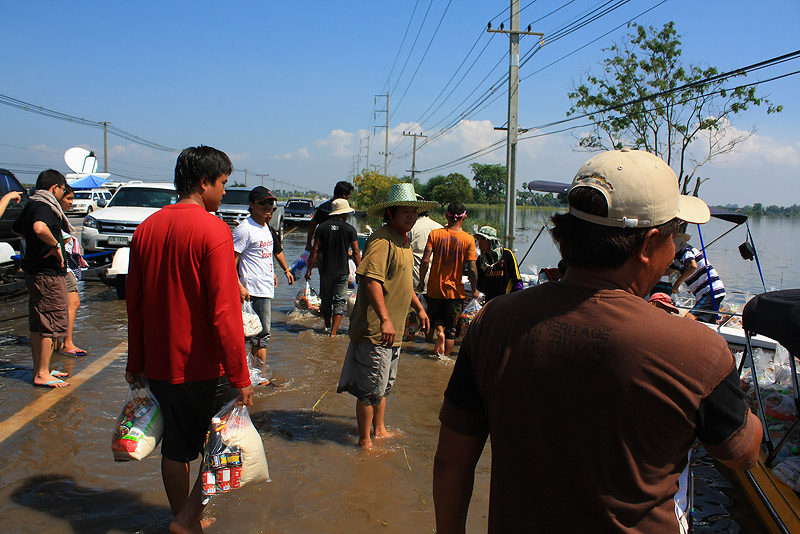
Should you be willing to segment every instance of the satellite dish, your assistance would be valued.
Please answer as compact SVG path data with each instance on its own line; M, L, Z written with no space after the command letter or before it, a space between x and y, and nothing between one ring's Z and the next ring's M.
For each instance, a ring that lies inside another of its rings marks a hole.
M94 154L94 152L80 147L75 147L68 149L65 153L64 158L67 165L74 173L86 173L90 174L95 172L97 168L97 159Z

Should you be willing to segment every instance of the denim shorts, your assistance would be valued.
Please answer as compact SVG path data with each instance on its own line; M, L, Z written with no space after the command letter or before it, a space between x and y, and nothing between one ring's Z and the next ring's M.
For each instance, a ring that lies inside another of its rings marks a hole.
M320 312L323 316L338 315L346 316L347 310L347 300L348 274L320 273L320 300L321 298Z
M271 298L250 296L250 302L253 309L258 316L263 328L251 341L254 345L261 347L265 347L270 338L271 332Z

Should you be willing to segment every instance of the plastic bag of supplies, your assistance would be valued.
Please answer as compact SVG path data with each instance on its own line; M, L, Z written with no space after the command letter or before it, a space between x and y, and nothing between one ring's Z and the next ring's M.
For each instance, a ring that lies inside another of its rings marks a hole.
M141 460L153 452L163 435L163 414L157 401L147 385L140 388L130 387L121 413L117 421L116 428L112 438L112 452L115 461Z
M298 293L295 299L295 307L301 310L307 310L319 316L321 300L317 293L309 283L306 283L304 287Z
M300 279L304 277L307 269L310 253L308 250L304 250L300 255L296 261L291 268L291 273L295 279Z
M246 299L242 304L242 314L243 318L244 334L246 338L256 337L261 332L263 328L259 317L254 310L250 301Z
M464 307L460 317L462 334L466 330L477 315L482 307L478 299L473 298L468 304Z
M243 405L237 405L237 399L234 399L221 408L219 412L213 417L207 433L201 470L202 490L205 503L213 496L230 491L251 482L269 482L268 466L261 438L251 421L247 407Z

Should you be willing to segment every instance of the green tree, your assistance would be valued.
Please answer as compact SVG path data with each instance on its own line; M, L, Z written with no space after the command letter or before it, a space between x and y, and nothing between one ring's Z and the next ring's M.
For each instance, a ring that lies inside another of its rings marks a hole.
M585 80L568 95L574 104L566 115L585 114L595 123L590 132L579 137L579 147L589 151L606 150L625 146L645 150L661 157L676 171L682 194L689 194L691 181L695 181L692 193L696 195L703 180L696 175L698 168L717 156L731 152L737 144L749 138L755 131L735 135L729 127L731 118L751 106L767 105L767 113L780 112L783 106L774 106L764 97L758 95L754 86L730 88L730 78L713 78L720 73L715 67L681 64L681 42L672 22L667 22L661 30L632 24L633 29L622 42L607 49L611 54L604 62L603 74L597 77L588 72Z
M392 184L401 182L396 176L386 176L373 171L365 170L354 178L354 183L356 190L352 196L354 206L356 206L360 209L366 209L372 206L386 201L389 190Z
M436 175L427 180L427 182L418 186L418 188L415 183L415 190L418 194L422 195L425 199L430 200L432 199L432 193L433 189L437 186L445 183L448 178L444 175Z
M470 167L474 175L473 178L476 184L477 197L475 201L490 204L499 204L505 202L506 180L506 170L505 166L498 164L489 164L471 163Z
M455 201L459 201L463 203L471 203L473 199L473 190L468 179L460 173L451 173L435 184L430 193L429 199L437 202L443 207Z

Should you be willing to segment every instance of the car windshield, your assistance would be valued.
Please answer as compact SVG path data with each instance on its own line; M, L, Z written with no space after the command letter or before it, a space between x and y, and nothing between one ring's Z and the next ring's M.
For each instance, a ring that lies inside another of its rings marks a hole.
M222 200L222 204L249 205L248 197L250 192L249 190L232 190L228 189L225 193Z
M177 193L166 189L148 188L137 187L133 188L122 188L118 190L116 194L109 203L108 207L132 207L161 208L170 204L174 204L177 200Z
M84 199L88 199L92 196L90 192L82 191L77 191L75 192L74 193L74 198L75 200Z
M285 207L287 210L306 211L312 211L312 207L309 202L297 201L288 201Z

